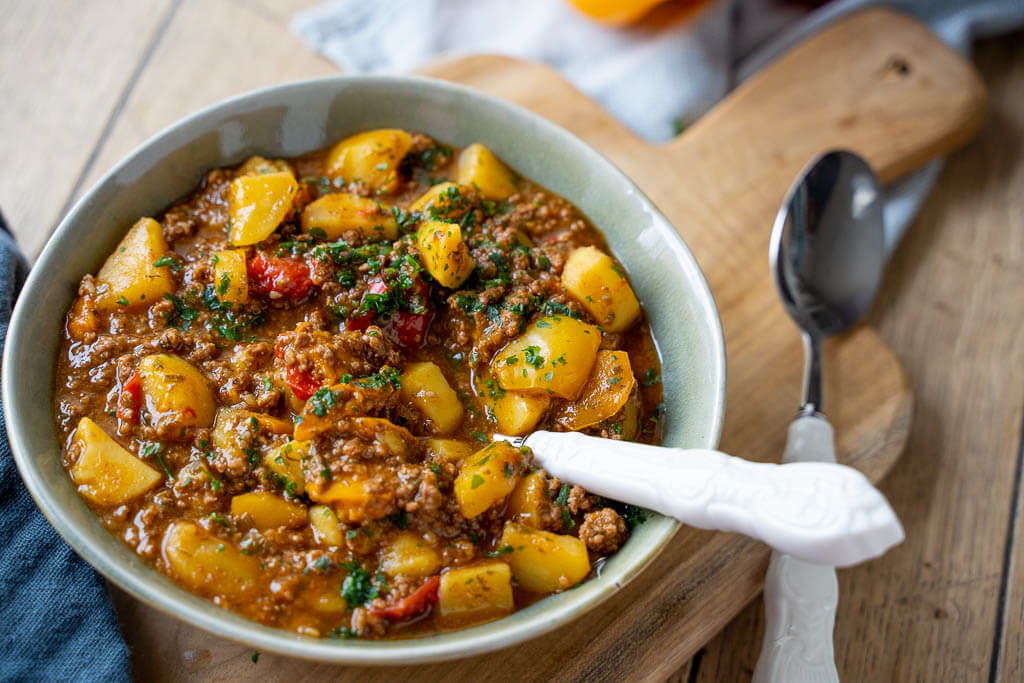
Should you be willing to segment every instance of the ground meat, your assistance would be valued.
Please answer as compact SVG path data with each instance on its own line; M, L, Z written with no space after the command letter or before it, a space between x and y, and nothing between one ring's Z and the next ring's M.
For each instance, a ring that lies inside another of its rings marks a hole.
M345 373L357 378L377 372L384 365L397 366L401 363L401 357L394 344L387 339L377 327L372 326L365 331L346 331L334 334L318 329L306 322L298 323L294 330L282 333L277 338L275 353L285 366L303 372L311 372L329 384L337 382Z
M214 225L224 225L227 220L227 193L231 180L231 173L224 169L216 169L208 173L199 192L188 202L180 204L166 212L162 222L162 226L165 239L171 244L184 237L192 235L199 224Z
M612 508L603 508L596 511L587 513L579 529L579 536L591 551L603 555L608 555L616 552L625 540L627 532L626 524L619 514Z

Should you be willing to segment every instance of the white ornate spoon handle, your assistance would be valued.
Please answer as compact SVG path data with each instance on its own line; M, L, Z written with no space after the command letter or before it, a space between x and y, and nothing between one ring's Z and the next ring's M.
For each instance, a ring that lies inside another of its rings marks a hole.
M736 532L748 535L805 561L836 566L849 566L877 556L903 539L903 530L886 500L862 474L851 468L833 463L796 463L783 465L751 462L711 450L666 448L586 436L581 434L539 431L524 440L544 469L562 480L581 485L590 492L648 508L699 528Z
M806 562L776 551L772 555L765 581L764 595L766 623L762 647L753 677L754 683L823 683L838 682L833 649L833 634L838 596L837 576L834 568ZM810 461L835 462L833 429L822 416L801 416L790 425L783 461L796 463Z

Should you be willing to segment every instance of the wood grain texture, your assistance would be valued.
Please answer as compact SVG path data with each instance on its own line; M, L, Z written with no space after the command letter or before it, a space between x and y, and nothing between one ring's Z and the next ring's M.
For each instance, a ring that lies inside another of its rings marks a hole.
M3 95L0 117L0 158L6 161L0 168L0 205L9 224L16 230L20 245L31 260L39 252L58 221L66 201L108 123L117 112L124 93L147 52L160 36L162 25L173 8L173 0L124 3L111 0L80 2L73 0L19 0L4 3L0 32L0 91Z
M179 0L180 5L145 70L127 99L123 110L104 145L100 148L80 190L83 194L105 173L136 146L168 125L213 103L244 92L280 83L337 73L331 64L307 50L297 37L287 31L288 16L313 0L292 0L282 5L255 3L231 0Z
M1024 34L1018 33L982 46L977 57L991 93L991 117L978 139L953 156L894 259L870 321L904 362L917 401L906 451L882 487L905 525L907 541L880 560L841 573L835 647L842 681L1020 681L1024 676L1024 572L1020 559L1024 531L1019 500L1013 544L1006 546L1019 453L1024 402L1024 346L1020 331L1024 306L1024 172L1024 99ZM749 679L761 644L763 604L757 599L703 650L695 680L705 682ZM1010 561L1001 625L999 618L1001 576L1005 559ZM1000 658L995 672L993 641L998 638Z

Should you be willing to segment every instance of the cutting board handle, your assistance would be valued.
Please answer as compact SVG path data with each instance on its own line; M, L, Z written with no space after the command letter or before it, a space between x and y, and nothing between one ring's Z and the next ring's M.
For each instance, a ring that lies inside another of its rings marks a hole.
M937 156L948 153L967 140L981 125L986 109L985 89L974 67L949 48L925 26L910 17L888 9L875 8L858 11L833 24L791 50L737 88L727 98L666 147L669 154L693 163L696 145L732 159L730 166L753 164L786 165L796 169L828 149L844 147L865 156L884 182L894 180Z

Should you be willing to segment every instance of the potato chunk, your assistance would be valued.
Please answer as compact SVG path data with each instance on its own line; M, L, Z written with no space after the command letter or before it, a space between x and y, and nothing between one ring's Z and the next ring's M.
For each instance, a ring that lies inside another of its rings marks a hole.
M640 316L640 305L622 269L613 262L610 256L592 246L577 248L570 255L563 270L562 279L563 286L569 291L603 328L610 332L620 332L631 326Z
M462 462L459 473L454 483L454 493L462 515L467 518L474 518L503 500L514 490L523 466L523 456L521 452L506 441L496 441L477 452Z
M214 252L214 287L218 297L221 301L233 304L245 304L248 300L248 277L246 265L246 255L244 250L224 250Z
M336 144L329 152L324 163L324 173L334 179L340 178L347 182L360 181L366 184L370 189L384 193L394 192L398 184L398 167L412 145L412 139L408 132L397 129L378 129L351 136Z
M495 354L491 362L491 372L505 391L524 391L548 393L574 401L591 373L601 341L601 331L595 327L566 316L547 316L530 325L524 333Z
M71 451L80 453L70 471L79 493L94 503L106 506L119 505L139 496L156 486L162 476L159 472L127 451L88 417L82 417L72 439Z
M371 199L345 193L335 193L322 196L305 207L301 218L303 232L309 232L314 229L323 230L327 238L333 240L341 238L344 233L354 231L358 233L367 240L396 239L398 235L398 225L389 207Z
M265 465L275 474L287 493L297 495L303 494L305 490L305 478L303 468L303 460L307 458L310 446L310 441L290 441L267 454L264 459Z
M546 493L546 482L540 472L532 472L521 479L510 496L506 513L511 517L523 525L542 530L544 524L542 513L549 503Z
M452 568L441 575L438 608L442 618L463 620L473 622L505 615L514 609L514 602L509 565L499 560L495 560L463 567Z
M282 527L299 527L307 522L307 512L305 506L292 502L272 493L264 491L258 491L233 496L230 508L232 516L242 518L248 518L256 529L266 529Z
M413 578L422 578L435 574L441 566L441 559L435 548L420 536L410 532L401 532L387 542L380 557L380 569L392 577L402 575Z
M475 451L473 446L465 442L454 439L434 438L429 438L424 440L424 444L428 458L437 461L450 462L457 463L472 455Z
M443 182L433 186L413 202L408 209L410 213L423 213L428 219L456 222L471 208L472 204L470 198L471 188L451 182Z
M321 544L331 546L341 546L344 542L340 522L336 514L328 505L312 505L308 511L308 516L316 541Z
M530 394L519 392L506 392L500 389L491 396L489 391L481 396L487 411L496 421L499 433L510 436L516 436L523 435L531 431L542 418L550 405L551 400L548 394Z
M532 528L513 522L506 522L500 542L504 548L511 547L511 551L503 556L510 564L512 573L521 587L540 593L549 593L568 589L583 580L591 570L586 545L579 539L573 536L556 534Z
M252 587L259 574L259 561L256 557L244 555L233 543L223 541L190 522L179 521L171 525L165 533L162 548L164 559L179 578L195 591L239 597Z
M142 218L134 224L115 250L106 260L96 276L97 293L93 301L100 310L111 311L124 308L131 310L150 305L174 291L174 281L168 268L152 265L167 253L168 248L159 223L151 218Z
M456 393L448 383L441 370L435 363L427 361L409 364L402 376L400 395L403 400L414 407L429 420L428 427L431 432L437 434L447 434L458 428L461 423L463 415L463 408Z
M293 208L293 202L299 186L291 171L283 171L236 177L231 183L228 194L229 230L229 241L234 246L245 246L259 243L273 233Z
M212 388L203 374L188 362L177 356L166 354L154 354L141 359L138 368L145 409L150 424L160 432L162 438L173 440L187 437L184 430L188 427L208 428L213 422L216 410L216 399Z
M477 142L465 148L459 156L457 164L457 182L474 188L489 200L502 200L517 192L517 179L513 172L502 163L491 151Z
M462 232L459 224L436 221L427 221L421 225L417 233L417 248L425 270L441 285L448 288L456 288L468 278L475 266L468 249L462 238Z
M580 430L598 423L617 414L625 405L633 391L636 382L627 353L621 350L604 350L598 352L593 371L583 388L580 397L574 402L565 404L555 416L555 421L571 430Z

